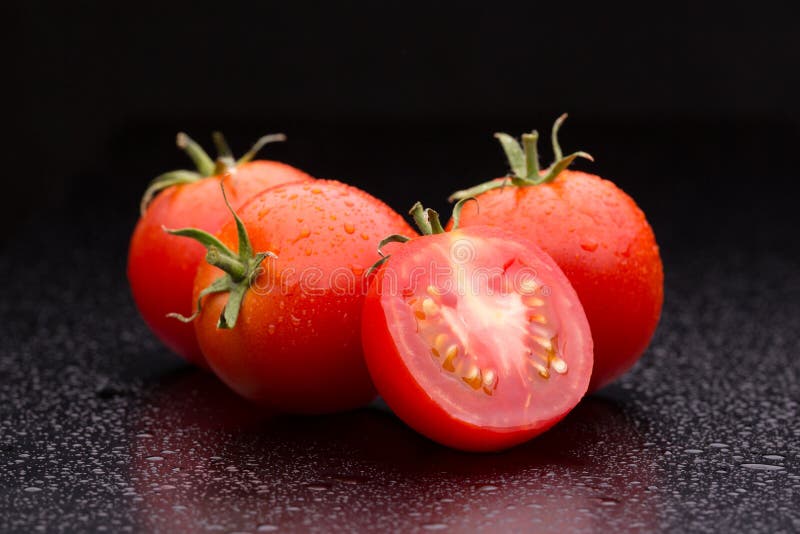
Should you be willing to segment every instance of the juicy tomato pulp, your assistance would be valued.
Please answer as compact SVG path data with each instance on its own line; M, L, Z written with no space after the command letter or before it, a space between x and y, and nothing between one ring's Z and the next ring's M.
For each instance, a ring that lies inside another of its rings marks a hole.
M535 245L498 228L476 227L416 238L397 248L371 285L364 307L362 336L367 364L376 388L396 414L417 431L442 444L465 450L498 450L526 441L559 421L578 403L588 388L592 365L592 343L588 323L575 291L552 259Z

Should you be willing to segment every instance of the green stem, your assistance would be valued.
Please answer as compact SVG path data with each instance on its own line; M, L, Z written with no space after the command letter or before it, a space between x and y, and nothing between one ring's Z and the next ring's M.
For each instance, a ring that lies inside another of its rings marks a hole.
M439 215L435 210L428 208L426 211L428 219L431 225L431 229L433 234L437 234L444 233L444 229L441 224L440 220Z
M233 172L236 168L236 161L230 148L223 134L217 130L212 133L212 139L217 151L217 159L215 164L214 173L217 175L227 174Z
M206 256L206 260L209 264L217 267L226 272L234 282L238 282L244 279L247 273L247 267L239 259L220 252L218 248L214 247L210 247L207 252Z
M416 202L408 213L411 215L420 231L424 235L429 235L433 234L431 225L426 212L421 203L422 202Z
M534 130L533 132L527 134L523 134L522 138L526 163L526 176L518 176L521 178L525 178L529 180L536 180L539 178L540 172L538 152L538 132Z

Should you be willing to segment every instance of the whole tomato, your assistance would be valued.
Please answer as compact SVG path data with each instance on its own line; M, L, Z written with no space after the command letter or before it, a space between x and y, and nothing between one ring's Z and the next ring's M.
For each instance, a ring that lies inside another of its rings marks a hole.
M578 295L588 318L594 342L594 366L589 391L597 390L620 376L636 362L649 344L658 323L663 303L663 267L653 230L634 200L611 182L595 175L568 170L567 166L577 157L592 158L581 151L563 157L557 138L558 130L566 115L562 115L554 124L552 135L555 162L546 170L540 172L536 147L538 136L536 132L523 135L523 146L507 134L497 134L509 159L512 171L510 176L493 180L454 194L451 200L476 196L478 202L464 206L461 222L462 226L489 225L500 227L534 242L552 257L569 279Z
M230 387L243 396L273 410L286 413L324 413L356 408L373 400L375 393L366 367L360 340L362 307L367 288L366 269L378 259L377 248L381 237L389 233L413 232L401 216L379 200L358 189L336 181L318 180L277 186L260 193L239 209L215 237L196 229L173 229L174 234L193 238L207 247L207 262L199 266L194 283L194 298L199 308L193 319L197 339L210 367Z
M193 327L166 317L171 311L189 315L193 309L192 296L193 282L198 265L202 262L205 252L203 246L195 242L164 233L163 228L191 226L215 233L230 217L219 191L220 183L224 182L230 203L236 208L266 188L284 183L313 180L309 175L291 166L275 161L253 160L258 150L268 142L286 139L280 134L262 137L247 154L238 160L233 159L222 136L216 132L214 136L220 155L216 162L212 161L199 145L182 133L177 136L177 145L185 150L197 166L197 171L178 170L166 173L153 180L142 199L141 216L134 230L129 247L127 274L135 303L145 321L158 338L169 348L189 361L204 368L208 367L197 342Z

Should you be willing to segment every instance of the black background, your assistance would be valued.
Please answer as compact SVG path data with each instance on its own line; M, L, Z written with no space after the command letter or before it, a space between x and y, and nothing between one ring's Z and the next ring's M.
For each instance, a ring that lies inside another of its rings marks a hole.
M262 155L290 162L318 176L336 178L367 189L403 211L418 199L444 210L447 192L506 172L504 160L491 134L496 131L547 130L558 113L572 114L563 131L565 148L588 150L598 162L578 166L614 180L642 204L663 243L714 241L733 232L769 241L772 226L791 224L794 155L800 114L800 49L796 21L786 4L741 2L684 4L602 3L405 3L397 8L370 2L112 3L108 4L11 2L5 26L6 53L6 129L12 137L4 175L7 199L3 215L12 230L49 213L58 221L89 212L132 226L137 198L150 177L189 163L173 144L174 133L183 129L208 146L211 129L222 129L240 154L260 134L282 130L290 136L287 145L269 147Z
M800 338L800 253L796 151L800 141L800 28L788 2L621 3L457 2L217 2L15 2L2 4L4 118L0 266L0 531L254 531L258 525L296 530L418 529L582 531L795 531L800 528L796 497L800 487ZM630 374L583 401L558 427L525 445L498 455L464 455L422 439L380 406L330 417L273 419L244 404L213 378L188 367L158 343L137 315L124 277L128 238L138 216L138 199L151 177L190 164L173 142L180 129L210 147L210 131L222 129L239 155L261 134L282 131L290 141L265 148L263 157L286 161L320 177L342 179L378 196L402 213L416 200L446 211L448 193L507 171L493 132L546 131L561 112L571 113L561 135L565 150L585 149L597 159L576 166L613 180L640 203L656 232L665 267L665 307L653 344Z

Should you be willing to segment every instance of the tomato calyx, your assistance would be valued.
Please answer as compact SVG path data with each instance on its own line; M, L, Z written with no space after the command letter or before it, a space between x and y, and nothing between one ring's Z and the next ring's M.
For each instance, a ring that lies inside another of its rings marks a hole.
M536 130L522 135L522 145L513 137L505 133L498 133L494 135L499 141L509 162L511 171L504 179L492 180L454 193L448 198L450 202L479 195L490 190L511 186L522 187L538 185L551 182L578 157L594 161L591 155L581 150L564 156L558 140L558 131L567 117L566 113L558 117L551 128L551 140L554 157L553 163L543 171L539 166L538 145L539 134Z
M255 253L244 225L229 203L223 185L220 184L225 203L232 214L236 223L238 240L238 253L235 253L217 238L205 231L195 228L171 229L163 228L167 233L193 239L207 248L206 261L226 273L215 280L198 294L197 310L189 317L176 313L171 313L166 316L185 322L192 322L202 310L202 302L205 296L215 293L229 292L229 296L216 325L220 329L231 329L235 327L244 297L261 270L261 264L267 257L278 258L271 251Z
M140 202L140 212L143 216L147 207L157 193L171 186L192 183L213 176L234 172L238 166L251 161L264 146L273 142L286 141L286 136L280 133L262 136L242 157L235 159L223 135L216 131L211 134L217 152L217 159L213 160L200 145L183 132L179 132L176 137L176 145L185 152L195 165L195 170L180 169L163 173L152 180L145 191Z
M409 213L412 217L422 236L445 233L446 231L442 225L438 212L430 208L424 208L421 202L417 201L412 207ZM366 272L367 277L387 261L390 256L385 254L382 249L391 242L404 243L410 241L411 238L401 234L393 234L386 237L379 242L377 250L380 257ZM453 224L450 231L456 230L460 222L460 215L464 204L473 199L477 204L477 199L473 197L468 197L459 200L453 207L452 218Z

